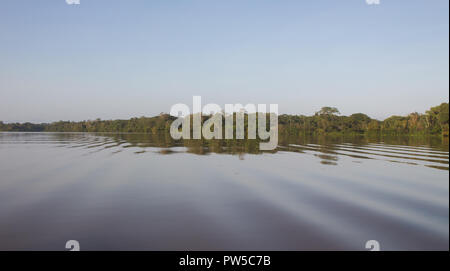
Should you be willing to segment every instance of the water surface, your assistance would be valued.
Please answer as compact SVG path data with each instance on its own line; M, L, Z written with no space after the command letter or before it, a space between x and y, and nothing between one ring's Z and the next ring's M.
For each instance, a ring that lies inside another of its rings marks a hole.
M277 151L259 153L256 142L217 141L211 142L176 142L163 135L64 133L0 133L0 250L63 250L67 240L79 240L82 250L341 250L364 250L365 241L374 239L380 242L382 250L449 250L449 157L448 142L440 139L394 138L325 138L281 139Z

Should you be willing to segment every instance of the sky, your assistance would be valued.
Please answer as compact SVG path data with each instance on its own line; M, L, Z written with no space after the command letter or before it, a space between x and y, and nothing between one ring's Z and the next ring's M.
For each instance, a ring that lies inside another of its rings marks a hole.
M0 7L0 120L6 122L48 122L61 120L116 119L156 115L162 112L169 112L172 105L183 102L192 108L192 96L202 96L202 103L231 104L278 104L280 113L312 115L323 106L336 106L343 115L361 112L380 120L392 115L405 115L416 111L422 113L431 107L449 101L449 0L380 0L380 5L368 5L365 0L225 0L80 0L80 5L68 5L65 0L2 0Z

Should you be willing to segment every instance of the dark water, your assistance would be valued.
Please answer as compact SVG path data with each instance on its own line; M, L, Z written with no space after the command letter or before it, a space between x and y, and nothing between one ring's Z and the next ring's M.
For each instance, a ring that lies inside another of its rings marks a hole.
M382 250L449 250L449 156L448 143L438 139L339 138L281 139L277 151L260 153L255 142L173 142L166 136L89 134L75 133L0 133L0 250L63 250L67 240L79 240L82 250L333 250L365 250L366 240L378 240Z

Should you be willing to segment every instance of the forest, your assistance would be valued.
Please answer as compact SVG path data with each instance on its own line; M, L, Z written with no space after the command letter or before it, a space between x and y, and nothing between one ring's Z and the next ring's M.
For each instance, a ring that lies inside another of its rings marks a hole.
M296 115L279 115L278 118L280 136L286 136L332 134L368 134L375 133L393 135L441 135L448 138L449 132L449 103L442 103L441 105L432 107L424 113L412 113L406 116L392 116L382 121L371 118L365 114L361 113L356 113L349 116L342 116L337 108L331 107L323 107L312 116ZM104 132L127 133L142 133L149 134L168 133L172 122L175 118L167 114L163 114L153 117L148 117L132 118L128 120L104 120L98 119L75 122L71 121L61 121L50 123L42 123L38 124L30 123L5 123L0 120L0 131L23 132ZM202 121L208 120L208 116L203 116Z

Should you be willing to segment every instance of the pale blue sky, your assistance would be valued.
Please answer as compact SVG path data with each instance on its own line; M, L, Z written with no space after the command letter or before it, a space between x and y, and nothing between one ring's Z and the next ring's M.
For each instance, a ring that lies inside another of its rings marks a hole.
M343 114L362 112L379 119L395 114L405 114L415 111L422 112L449 99L449 0L381 0L381 5L367 5L364 0L169 0L81 0L81 5L67 5L64 0L2 0L0 7L0 119L7 122L20 121L44 122L59 120L110 119L149 116L168 111L173 104L183 102L192 106L192 96L201 95L204 102L224 103L278 103L280 113L311 114L326 105L338 107Z

